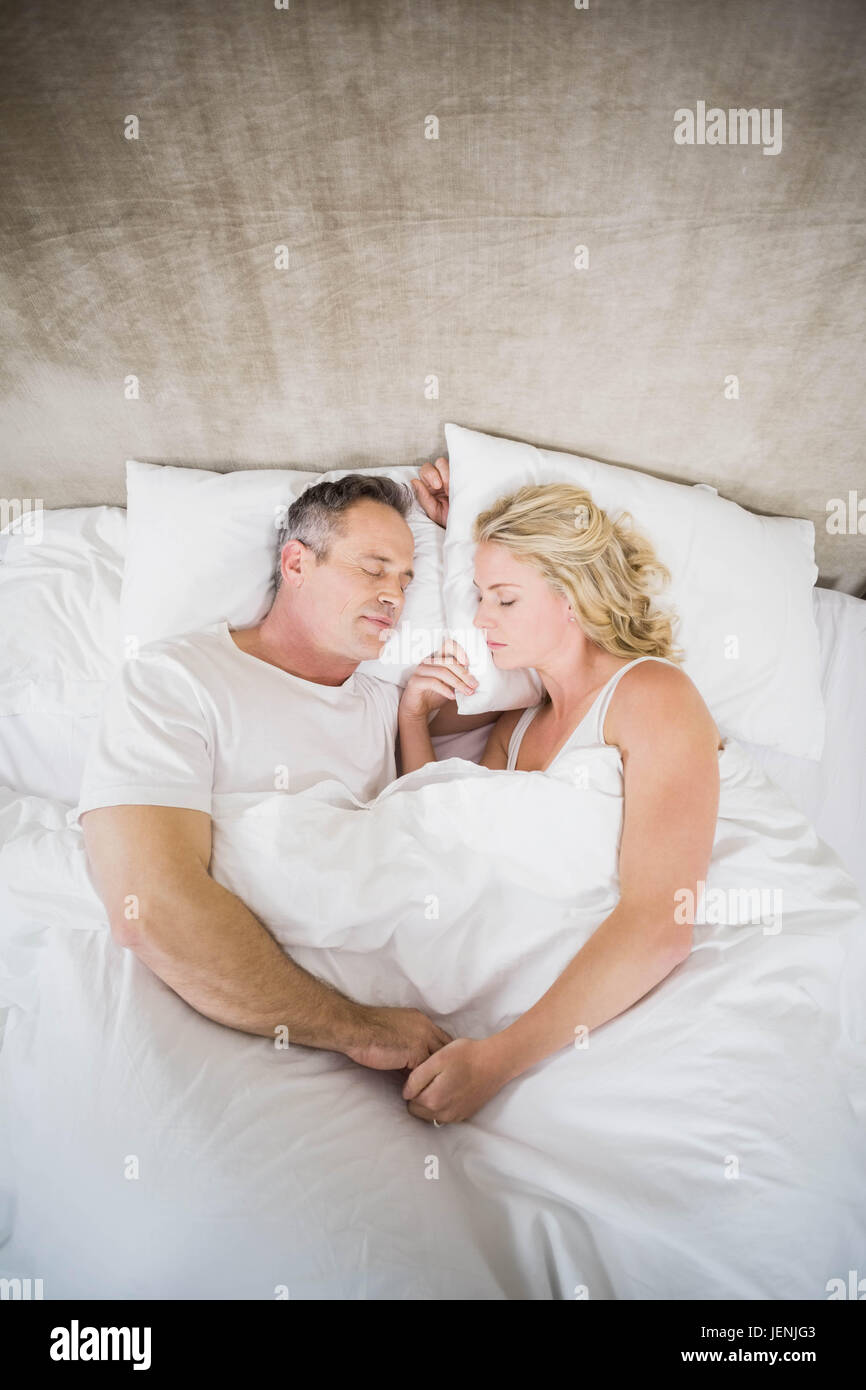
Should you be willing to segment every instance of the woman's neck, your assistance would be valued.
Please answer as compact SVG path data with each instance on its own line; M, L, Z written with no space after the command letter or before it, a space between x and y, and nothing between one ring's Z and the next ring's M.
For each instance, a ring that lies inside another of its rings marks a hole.
M578 660L555 664L555 668L536 668L545 690L546 703L551 709L554 722L568 725L582 709L588 697L604 686L617 671L634 660L633 656L619 657L605 651L594 644L586 642Z

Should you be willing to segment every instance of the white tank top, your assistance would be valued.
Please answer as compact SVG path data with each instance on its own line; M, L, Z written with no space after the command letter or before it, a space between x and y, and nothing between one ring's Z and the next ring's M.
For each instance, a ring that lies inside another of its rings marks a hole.
M630 669L644 661L659 661L669 665L676 665L667 659L653 656L642 656L620 668L603 687L589 709L544 772L550 772L556 762L574 747L605 746L603 731L605 717L614 691L619 681ZM522 740L531 721L541 708L541 704L525 709L513 729L508 747L507 770L514 770Z

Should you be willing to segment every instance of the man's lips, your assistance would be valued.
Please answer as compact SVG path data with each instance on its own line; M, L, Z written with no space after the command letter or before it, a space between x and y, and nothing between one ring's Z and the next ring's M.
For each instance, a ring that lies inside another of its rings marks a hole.
M372 623L381 629L390 629L394 624L385 618L373 617L366 615L362 615L365 619L367 621Z

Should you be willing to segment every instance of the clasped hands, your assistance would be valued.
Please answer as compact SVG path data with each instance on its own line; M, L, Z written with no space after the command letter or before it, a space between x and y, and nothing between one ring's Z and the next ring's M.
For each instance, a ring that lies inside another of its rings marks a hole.
M403 1088L402 1094L412 1115L438 1125L468 1120L511 1079L499 1040L494 1036L480 1040L457 1038L445 1045L412 1070Z

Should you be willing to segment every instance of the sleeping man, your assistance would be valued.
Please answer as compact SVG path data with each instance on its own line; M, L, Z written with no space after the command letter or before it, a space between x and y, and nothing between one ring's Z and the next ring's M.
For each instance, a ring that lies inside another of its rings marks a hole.
M151 643L125 662L109 691L87 764L77 814L81 822L93 884L104 901L113 935L198 1012L229 1027L269 1037L285 1026L293 1043L340 1052L368 1068L413 1069L451 1039L424 1014L412 1008L365 1007L295 965L244 903L210 877L213 794L266 791L288 783L289 793L335 778L363 802L377 796L396 776L395 750L400 688L356 671L361 661L378 656L384 633L399 620L412 570L414 541L406 519L412 500L407 488L390 480L356 474L308 489L290 508L280 539L276 596L266 617L254 627L232 630L226 622L179 638ZM424 466L415 494L431 518L442 525L447 507L447 462ZM452 706L439 712L429 728L436 735L480 726L496 716L459 717ZM451 690L467 688L465 667L445 657L440 676Z

